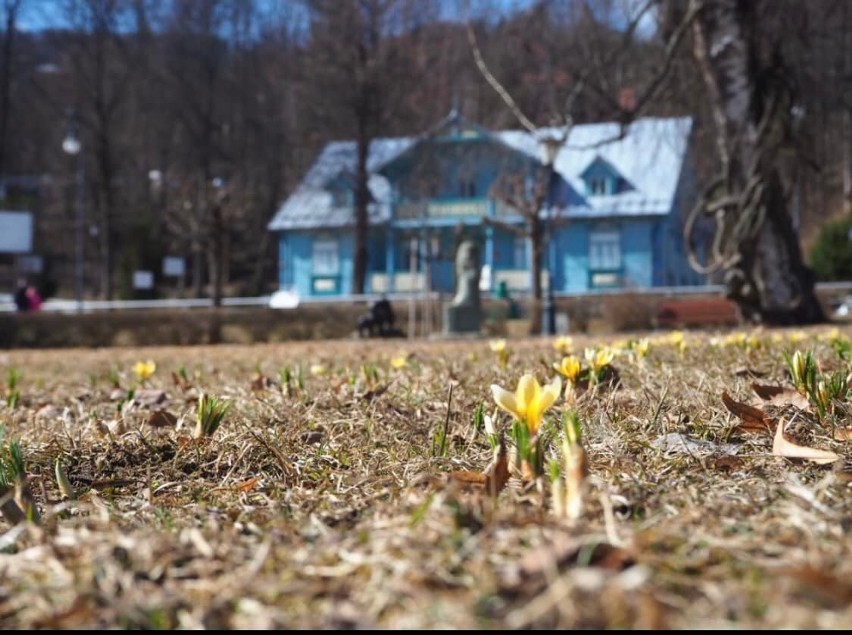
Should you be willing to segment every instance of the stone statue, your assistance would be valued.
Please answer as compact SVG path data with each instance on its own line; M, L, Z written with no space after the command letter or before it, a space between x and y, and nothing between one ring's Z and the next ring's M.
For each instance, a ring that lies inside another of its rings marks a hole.
M452 306L474 306L479 307L480 303L479 292L479 283L480 273L478 247L473 241L465 240L458 247L455 260L455 275L456 293L452 301Z
M462 240L458 246L455 261L456 292L450 304L444 307L444 333L448 335L462 333L478 333L481 328L481 318L479 282L480 278L479 251L476 243L470 240Z

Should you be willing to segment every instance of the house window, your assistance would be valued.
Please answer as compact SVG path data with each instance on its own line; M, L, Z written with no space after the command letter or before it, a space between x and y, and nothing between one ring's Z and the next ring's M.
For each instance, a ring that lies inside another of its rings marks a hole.
M513 256L512 267L515 269L527 269L527 241L525 237L521 236L515 236L513 242Z
M416 271L421 271L423 254L421 249L421 245L419 239L415 237L411 237L404 242L405 246L403 251L404 257L403 267L405 270Z
M591 232L589 240L589 267L591 271L600 270L617 270L621 268L622 261L620 232L617 230L600 230Z
M608 179L605 177L593 177L588 180L588 186L590 195L597 196L608 194Z
M332 192L333 204L334 207L351 207L353 203L352 191L348 189L338 188Z
M474 178L466 178L459 181L459 197L464 198L472 198L476 196L476 184Z
M312 273L315 275L338 275L340 270L339 247L338 241L327 239L321 239L313 241L312 256Z

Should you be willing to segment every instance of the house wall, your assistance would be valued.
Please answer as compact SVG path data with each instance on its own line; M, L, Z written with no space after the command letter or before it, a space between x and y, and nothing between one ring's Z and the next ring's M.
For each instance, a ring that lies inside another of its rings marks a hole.
M623 271L622 278L626 287L647 287L652 285L653 277L653 262L652 233L653 221L650 219L626 220L622 226L622 253Z
M706 277L691 269L683 242L683 228L686 219L696 201L698 193L695 173L693 167L691 145L684 159L671 211L661 222L655 248L659 256L659 281L655 281L656 286L700 285L706 283ZM703 261L704 245L708 239L708 222L700 222L695 236L699 249L699 258Z
M516 234L497 228L493 232L493 249L494 259L493 266L495 271L500 270L526 268L527 249L524 250L524 254L517 254L523 257L521 262L516 261L516 242L519 240Z
M303 297L327 294L338 295L347 295L351 293L352 283L354 241L351 232L327 231L316 233L305 231L282 232L279 236L279 282L281 287L294 288L298 294ZM313 256L314 242L318 240L335 240L338 244L338 254L339 266L336 275L327 274L317 275L314 269ZM318 290L316 286L318 277L327 280L334 280L334 289Z
M309 234L298 232L292 232L281 235L281 242L285 244L284 255L288 260L281 268L281 275L287 279L300 296L311 295L311 259L312 239Z
M569 225L558 227L555 232L555 250L556 280L562 282L560 288L554 287L554 289L572 293L582 292L588 290L588 241L589 227L587 222L573 222Z
M590 234L597 229L616 229L620 232L621 248L621 278L625 287L651 286L653 282L654 260L653 232L656 221L652 218L640 218L602 223L588 220L575 220L568 224L557 228L555 233L554 276L555 290L573 293L578 293L590 290L589 244Z

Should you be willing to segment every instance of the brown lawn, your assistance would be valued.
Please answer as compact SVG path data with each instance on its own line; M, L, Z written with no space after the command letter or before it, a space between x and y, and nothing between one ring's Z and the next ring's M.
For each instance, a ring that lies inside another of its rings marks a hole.
M342 341L246 346L0 352L1 418L8 441L19 441L26 464L26 482L39 522L0 521L0 625L4 628L641 628L852 628L852 488L847 464L851 442L832 438L834 429L852 425L847 401L840 399L821 421L812 408L758 400L751 383L791 386L782 350L812 350L825 374L850 372L836 348L852 335L849 325L834 333L827 327L803 331L748 332L710 343L714 334L687 333L682 352L666 334L653 334L645 361L624 350L613 361L619 380L581 393L577 400L589 465L582 515L574 521L554 515L549 477L526 482L515 473L498 496L446 476L453 471L481 472L493 457L486 435L473 426L477 405L494 414L491 383L513 390L525 371L549 381L561 356L549 338L508 340L509 364L501 368L487 340L430 341ZM759 406L797 444L835 452L842 458L829 466L772 456L772 433L743 427L720 400L723 390L737 401ZM232 403L220 428L209 438L194 440L196 402L202 392ZM570 407L562 398L545 414L546 458L558 460L562 417ZM74 490L72 501L62 495L54 476L58 458ZM142 386L132 367L151 358L157 370ZM574 351L618 341L573 338ZM9 369L19 372L18 397L10 400ZM508 431L512 416L500 409L496 425ZM405 366L394 368L390 359L407 354Z

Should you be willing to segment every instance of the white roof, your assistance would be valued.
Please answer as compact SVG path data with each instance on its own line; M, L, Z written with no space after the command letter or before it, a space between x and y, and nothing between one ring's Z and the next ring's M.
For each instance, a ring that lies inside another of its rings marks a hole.
M555 168L572 190L563 202L562 216L600 218L612 216L666 214L671 210L685 156L692 123L691 118L642 118L625 127L624 136L618 123L585 124L575 126L556 157ZM272 231L324 227L343 227L354 223L351 206L334 207L332 194L326 189L329 182L344 171L354 175L356 167L356 143L352 141L328 143L296 190L280 207L268 226ZM368 160L369 186L374 201L369 208L371 224L387 222L390 212L390 189L387 179L374 172L399 155L423 137L376 138L371 144ZM599 157L613 166L632 187L627 191L608 196L587 196L581 174ZM539 159L539 139L559 135L560 130L543 128L534 135L524 131L503 131L491 133L495 139L533 158Z

